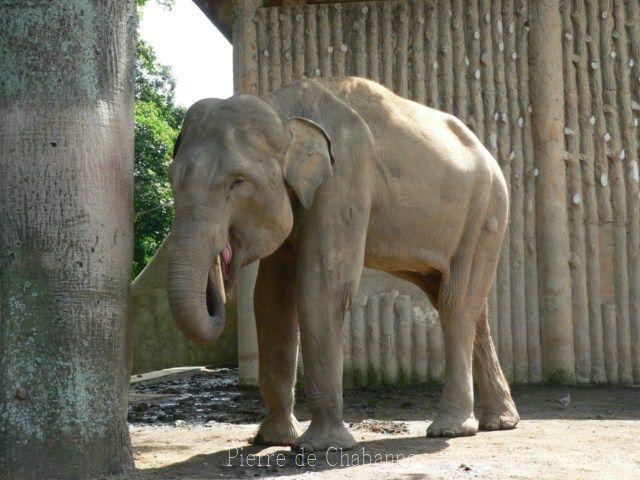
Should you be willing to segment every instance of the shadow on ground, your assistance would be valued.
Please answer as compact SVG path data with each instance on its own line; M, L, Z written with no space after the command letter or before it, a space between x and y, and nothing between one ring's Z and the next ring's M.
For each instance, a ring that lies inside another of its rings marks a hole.
M235 424L259 423L263 415L263 404L258 392L253 389L243 389L237 385L237 371L233 369L215 369L187 373L133 385L129 411L129 422L133 424L157 425L192 424L205 424L209 422L221 422ZM513 395L523 419L640 419L640 387L587 386L559 387L539 386L522 386L513 388ZM361 389L347 389L344 394L344 413L346 422L359 422L371 418L390 421L421 421L433 419L441 389L438 385L398 390ZM309 420L303 391L298 389L296 409L296 416L301 420ZM565 406L558 401L570 395L570 404Z
M214 453L194 456L185 461L155 469L140 470L143 478L188 478L196 480L226 478L248 478L267 475L271 477L286 476L354 467L369 464L393 463L401 461L410 456L434 453L445 449L448 445L447 439L428 439L421 437L403 437L361 442L352 450L344 452L334 451L309 455L297 454L287 449L265 452L266 447L247 445L237 448L219 451Z

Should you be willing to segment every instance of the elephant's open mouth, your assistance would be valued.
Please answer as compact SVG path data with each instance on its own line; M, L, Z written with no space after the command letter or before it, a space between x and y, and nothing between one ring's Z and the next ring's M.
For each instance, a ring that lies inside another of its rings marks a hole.
M231 272L230 264L233 256L233 251L230 243L223 248L220 254L220 257L223 277L225 281L229 280Z
M226 289L230 287L232 274L230 264L233 256L233 252L230 244L227 244L223 249L220 254L215 257L214 261L209 270L207 282L206 295L206 303L208 312L211 317L216 315L226 302Z

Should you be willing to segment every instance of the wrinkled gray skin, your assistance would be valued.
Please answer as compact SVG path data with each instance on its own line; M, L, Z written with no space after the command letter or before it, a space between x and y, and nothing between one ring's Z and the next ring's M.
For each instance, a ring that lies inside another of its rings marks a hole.
M221 329L223 313L213 294L205 295L208 271L214 258L228 242L232 245L231 280L241 266L262 258L255 293L255 309L259 343L259 385L268 411L253 442L261 445L290 445L310 451L355 445L342 420L342 322L358 284L363 264L411 281L424 290L440 314L444 338L446 367L440 411L426 433L430 436L472 436L479 428L489 430L514 428L519 419L491 340L487 318L487 298L495 273L508 213L508 193L499 165L470 130L457 118L401 98L377 84L357 77L293 82L263 98L241 95L224 100L208 99L197 102L187 113L175 159L170 169L176 209L171 237L168 291L172 313L183 332L193 340L213 342ZM305 369L305 388L312 419L309 428L302 434L292 411L299 329ZM482 401L482 414L478 423L473 414L472 364Z

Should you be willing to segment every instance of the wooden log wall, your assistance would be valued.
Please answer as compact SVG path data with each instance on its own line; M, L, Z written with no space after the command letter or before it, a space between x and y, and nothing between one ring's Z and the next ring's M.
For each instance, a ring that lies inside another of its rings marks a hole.
M562 7L565 105L565 160L567 172L567 200L570 222L570 256L574 345L577 382L640 383L640 308L640 221L638 175L638 118L640 114L640 77L638 68L640 35L640 3L636 1L608 0L567 0Z
M379 294L367 295L361 292L355 297L350 313L346 316L343 335L345 383L352 386L415 385L441 381L444 372L442 334L437 312L433 309L412 305L412 298L394 291Z
M532 82L536 81L530 70L540 63L530 64L530 14L527 0L396 0L358 3L336 3L257 8L255 19L258 55L243 57L255 63L258 93L265 94L293 79L343 75L369 77L405 97L457 115L477 134L498 161L508 182L511 199L510 221L490 298L490 327L506 377L517 383L534 383L544 380L545 342L551 335L540 327L544 309L549 307L541 281L550 278L539 270L540 250L539 227L545 222L535 187L544 174L534 153L537 139L532 124ZM564 83L565 152L563 158L566 176L566 204L571 323L574 372L577 382L640 382L640 206L638 179L638 119L640 112L640 2L617 0L566 0L558 4L562 35L559 66ZM346 335L354 340L345 346L346 364L355 378L367 383L393 382L402 378L439 379L443 372L442 333L431 322L416 319L412 305L390 294L359 300L350 313ZM411 344L411 361L396 354ZM392 327L398 338L389 341Z

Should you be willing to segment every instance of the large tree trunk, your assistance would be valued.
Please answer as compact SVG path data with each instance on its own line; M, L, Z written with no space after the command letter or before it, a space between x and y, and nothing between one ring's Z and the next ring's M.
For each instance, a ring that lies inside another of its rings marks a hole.
M134 467L126 419L130 362L130 324L128 304L132 253L133 80L135 8L133 0L60 0L31 2L3 0L0 9L0 479L87 478L129 471Z

